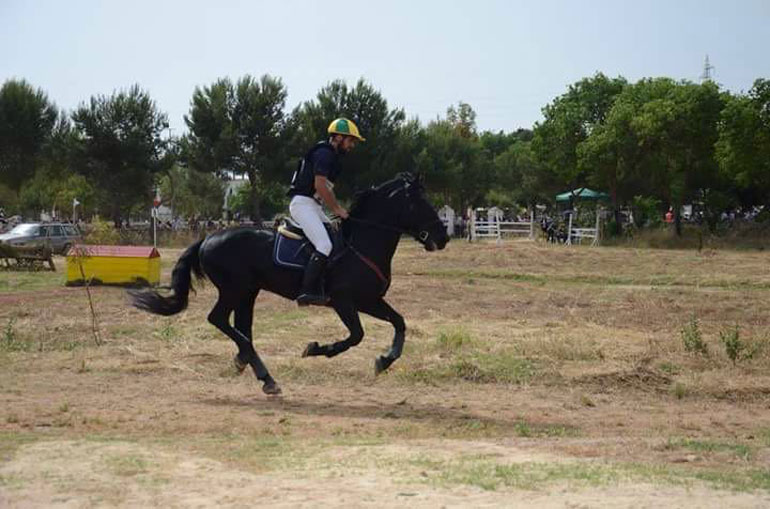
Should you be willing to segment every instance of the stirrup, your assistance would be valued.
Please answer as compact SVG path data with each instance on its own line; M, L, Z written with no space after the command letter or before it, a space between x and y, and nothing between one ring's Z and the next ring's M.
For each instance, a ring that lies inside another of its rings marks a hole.
M306 306L313 305L324 306L328 304L330 300L328 296L324 295L317 295L309 293L304 293L299 295L296 300L299 306Z

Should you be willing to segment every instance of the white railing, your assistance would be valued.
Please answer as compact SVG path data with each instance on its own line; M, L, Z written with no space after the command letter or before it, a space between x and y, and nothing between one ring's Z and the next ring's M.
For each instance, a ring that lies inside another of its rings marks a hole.
M584 240L591 240L591 245L593 246L598 245L599 239L596 228L571 228L571 234L568 238L568 244L582 244Z
M530 221L507 221L491 219L492 220L480 220L476 218L475 213L472 214L469 226L469 240L472 241L481 238L493 238L500 242L503 235L527 236L533 240L535 235L534 222L534 214L530 213Z
M591 246L597 246L600 242L600 215L599 210L597 210L595 228L572 228L572 215L569 216L568 236L565 245L582 244L583 239L591 239Z
M534 236L533 223L530 221L503 221L499 223L500 233L503 234L519 235L532 237Z

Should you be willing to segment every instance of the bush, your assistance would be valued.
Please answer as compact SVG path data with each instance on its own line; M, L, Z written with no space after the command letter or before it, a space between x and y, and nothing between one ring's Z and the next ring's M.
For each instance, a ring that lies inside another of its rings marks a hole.
M113 226L111 222L103 221L97 214L93 219L88 228L84 240L87 244L102 245L119 245L121 240L120 234Z
M745 350L746 346L740 338L739 329L737 325L736 326L725 331L720 331L720 339L724 345L727 356L733 363L734 366L741 356L742 352Z
M687 352L699 354L704 356L708 356L708 348L702 336L697 318L694 315L687 324L683 326L680 332L683 341L684 347Z
M659 199L652 197L646 197L639 195L633 197L634 224L639 228L648 226L651 227L657 227L662 224L661 215L661 203Z
M736 365L738 361L752 359L763 348L765 343L760 341L747 342L740 337L739 325L735 325L734 327L720 332L720 339L724 346L727 357Z

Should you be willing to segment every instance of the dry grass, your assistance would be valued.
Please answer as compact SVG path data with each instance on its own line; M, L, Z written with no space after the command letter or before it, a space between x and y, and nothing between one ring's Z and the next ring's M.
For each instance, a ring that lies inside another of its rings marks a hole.
M298 357L307 342L343 339L347 332L331 310L299 308L272 295L259 296L255 311L254 342L286 394L282 400L265 400L250 373L236 378L229 366L235 347L204 320L216 296L210 283L199 289L186 313L169 318L151 316L129 308L123 289L92 288L105 346L94 346L84 290L62 288L62 273L0 274L0 482L21 493L35 482L2 470L30 441L116 439L162 450L206 457L261 475L301 471L304 477L333 464L340 476L353 475L361 469L382 473L400 469L410 484L425 477L437 491L458 484L498 490L537 489L562 482L593 486L633 482L677 484L681 481L750 492L769 490L767 465L770 460L770 319L766 311L770 288L770 255L763 252L567 248L519 241L501 245L453 243L443 253L427 254L412 242L405 242L397 253L389 302L404 314L408 329L405 353L388 374L375 379L371 361L389 346L393 330L386 324L364 317L367 336L360 346L334 359ZM99 462L112 477L145 478L158 466L134 449L121 456L112 450ZM550 460L530 459L514 464L472 456L479 444L549 456ZM351 448L391 459L387 447L403 447L397 461L337 464L329 455ZM682 330L695 318L707 353L686 348ZM412 445L439 438L431 447L446 454L418 469L424 450ZM744 347L731 359L724 338L737 324ZM180 250L163 250L165 278Z

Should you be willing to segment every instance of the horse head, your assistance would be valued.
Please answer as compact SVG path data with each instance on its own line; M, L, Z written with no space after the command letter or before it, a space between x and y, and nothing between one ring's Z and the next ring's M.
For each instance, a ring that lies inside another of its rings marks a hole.
M449 240L445 227L434 208L425 197L422 179L409 173L401 173L395 178L377 187L366 191L360 194L351 210L351 216L368 220L411 235L429 251L439 250L444 248Z

